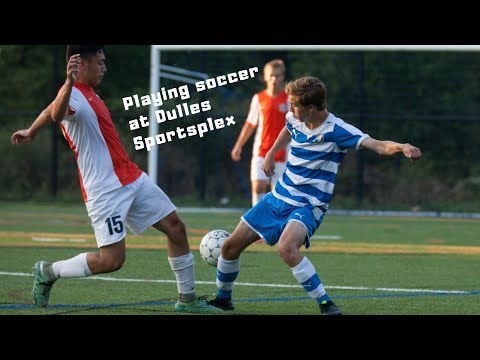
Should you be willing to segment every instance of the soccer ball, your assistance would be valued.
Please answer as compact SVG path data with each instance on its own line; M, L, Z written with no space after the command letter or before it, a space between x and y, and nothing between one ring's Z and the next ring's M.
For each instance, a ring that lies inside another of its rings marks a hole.
M221 253L221 247L224 241L230 235L227 231L217 229L209 232L203 237L200 243L199 250L201 258L205 261L210 265L216 268L218 261L218 259Z

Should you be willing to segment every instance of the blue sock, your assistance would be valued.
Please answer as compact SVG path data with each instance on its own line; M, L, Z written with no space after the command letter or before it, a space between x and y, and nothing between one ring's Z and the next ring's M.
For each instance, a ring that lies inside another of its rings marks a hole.
M331 301L330 296L329 298L328 294L326 294L322 296L321 297L316 299L318 304L320 304L324 303L328 301Z
M232 295L232 291L227 291L219 289L217 289L217 297L221 299L231 299Z

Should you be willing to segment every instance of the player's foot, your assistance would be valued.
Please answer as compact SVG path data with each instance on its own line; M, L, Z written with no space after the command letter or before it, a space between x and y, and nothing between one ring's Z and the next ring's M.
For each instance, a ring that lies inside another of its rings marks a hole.
M210 305L207 301L205 297L199 297L198 299L188 303L179 301L175 305L175 310L178 312L201 313L223 313L223 310L217 307Z
M234 310L234 306L232 302L231 298L227 298L223 299L216 297L215 299L208 301L209 304L215 307L219 308L223 310Z
M321 314L324 315L340 315L342 314L339 308L335 305L333 301L329 300L328 301L324 301L318 306L320 306Z
M57 279L54 277L52 269L52 264L44 261L40 261L35 264L33 268L34 278L34 283L32 291L34 302L37 307L46 307L48 304L49 297L52 286Z

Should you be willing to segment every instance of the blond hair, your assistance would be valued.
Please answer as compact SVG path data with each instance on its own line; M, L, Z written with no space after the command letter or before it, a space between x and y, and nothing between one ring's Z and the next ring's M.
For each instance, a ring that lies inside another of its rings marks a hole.
M267 67L271 67L274 69L278 68L279 69L285 74L286 70L285 64L284 64L283 60L279 59L275 59L268 61L264 66L264 72Z

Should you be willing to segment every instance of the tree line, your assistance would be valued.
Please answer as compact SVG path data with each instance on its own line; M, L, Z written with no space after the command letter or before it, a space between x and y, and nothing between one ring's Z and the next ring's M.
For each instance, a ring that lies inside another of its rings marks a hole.
M356 206L388 207L388 203L408 207L417 206L424 209L434 209L446 206L474 210L473 198L478 197L480 186L480 147L479 74L480 54L476 52L428 51L259 51L229 51L177 50L161 52L161 63L176 68L204 73L212 77L257 66L262 69L265 62L273 58L282 58L287 66L287 81L305 75L313 75L323 80L327 87L328 110L375 137L413 143L422 149L424 156L414 167L398 158L388 160L365 152L352 152L342 166L337 183L336 197L338 202ZM30 124L38 113L53 99L64 80L66 63L64 45L0 45L0 122L2 169L8 169L1 180L0 199L24 199L52 196L52 181L56 178L59 195L66 197L78 190L78 179L74 160L57 127L46 129L35 142L25 147L14 149L8 141L11 133ZM254 79L224 86L192 95L191 102L210 100L212 116L234 116L238 126L204 138L163 145L159 150L164 168L158 179L173 197L187 194L204 199L225 196L247 198L248 152L240 164L232 164L229 152L245 118L252 95L263 88L261 70ZM121 98L134 94L150 94L150 45L106 45L107 74L97 92L109 107L119 132L132 158L146 170L148 154L134 149L128 121L149 113L145 109L125 111ZM161 86L168 88L181 86L182 81L161 77ZM190 118L172 123L172 127L191 124L194 119ZM56 161L51 157L56 145L58 152ZM147 136L149 129L143 129L143 136Z

